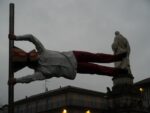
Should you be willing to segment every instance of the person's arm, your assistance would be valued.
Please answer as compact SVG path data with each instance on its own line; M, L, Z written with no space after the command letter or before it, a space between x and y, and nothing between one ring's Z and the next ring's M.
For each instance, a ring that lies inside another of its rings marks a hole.
M43 45L37 38L30 34L26 34L28 35L16 36L15 40L18 41L23 41L21 40L25 41L29 41L32 42L35 46L38 52L41 53L45 50L44 46Z
M34 74L25 76L24 77L16 78L16 83L29 83L33 81L40 80L44 80L45 78L42 74L41 72L35 72Z

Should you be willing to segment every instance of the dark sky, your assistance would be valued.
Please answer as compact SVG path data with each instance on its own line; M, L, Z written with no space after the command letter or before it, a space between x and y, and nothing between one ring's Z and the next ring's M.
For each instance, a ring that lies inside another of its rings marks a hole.
M11 2L15 3L15 35L32 34L36 36L43 43L47 49L60 51L79 50L83 50L91 52L113 53L111 49L111 45L113 42L114 36L114 32L118 30L127 38L130 44L131 48L130 63L135 82L149 77L150 73L150 53L149 49L150 37L150 1L148 0L0 0L0 39L1 37L0 46L1 55L0 60L1 65L0 72L0 103L4 104L7 103L7 98L8 62L8 37L7 39L8 31L8 27L9 3ZM92 75L79 75L79 73L74 81L73 81L62 78L54 78L47 80L46 85L48 88L50 90L65 86L70 85L97 91L106 92L106 86L112 87L112 78L104 76ZM17 84L15 87L15 100L21 99L34 94L40 93L45 91L45 81L38 81L26 85L24 84ZM35 47L32 44L27 42L17 42L16 45L25 50L29 51ZM15 74L15 77L24 76L24 75L33 73L33 71L27 68L20 71ZM113 66L113 64L109 64L106 66Z

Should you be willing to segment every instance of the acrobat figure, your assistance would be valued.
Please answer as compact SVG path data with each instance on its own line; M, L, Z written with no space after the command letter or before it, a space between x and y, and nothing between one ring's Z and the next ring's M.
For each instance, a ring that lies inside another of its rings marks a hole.
M117 32L116 30L115 35L114 41L112 45L112 50L114 51L114 55L116 55L126 52L127 54L127 56L122 60L114 63L116 68L126 69L127 70L129 75L132 75L130 67L129 54L130 56L130 46L128 41L123 35L122 36L118 30Z
M128 72L127 71L123 69L116 68L103 66L94 63L109 63L123 60L126 56L126 53L123 53L115 55L99 53L93 53L82 51L72 51L62 52L54 51L46 49L42 43L35 37L32 35L25 35L21 36L9 35L9 37L11 40L20 41L28 41L32 42L35 46L38 52L32 51L31 54L32 57L32 52L35 60L32 63L29 57L27 63L29 68L34 69L35 71L33 74L24 76L25 77L16 78L8 82L14 83L12 84L19 83L29 83L33 81L40 80L48 79L52 77L62 77L73 80L74 79L75 79L77 73L86 74L95 74L99 75L116 76L119 74L123 74Z

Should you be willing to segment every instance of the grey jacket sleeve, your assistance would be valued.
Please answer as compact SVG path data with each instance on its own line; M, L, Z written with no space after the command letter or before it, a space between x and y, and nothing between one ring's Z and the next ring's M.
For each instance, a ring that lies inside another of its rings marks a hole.
M16 82L19 83L29 83L33 81L40 80L44 80L45 78L42 74L41 72L35 72L34 74L25 76L24 77L16 78Z
M17 36L16 37L16 41L28 41L32 42L35 46L38 52L41 53L45 50L44 46L43 45L37 38L30 34L25 34L27 35Z

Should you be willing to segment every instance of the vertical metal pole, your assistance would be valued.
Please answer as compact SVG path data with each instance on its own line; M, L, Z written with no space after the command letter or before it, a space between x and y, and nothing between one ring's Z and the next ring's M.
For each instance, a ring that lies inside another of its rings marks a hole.
M9 99L8 100L9 107L8 110L8 113L14 113L14 85L13 84L9 84L8 93L9 98L8 96ZM9 40L9 72L8 79L10 80L14 78L14 73L12 67L13 67L12 58L13 57L12 54L12 49L14 45L14 41L13 40ZM10 3L9 8L9 34L14 34L14 9L15 5L12 3Z

